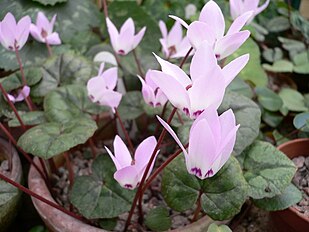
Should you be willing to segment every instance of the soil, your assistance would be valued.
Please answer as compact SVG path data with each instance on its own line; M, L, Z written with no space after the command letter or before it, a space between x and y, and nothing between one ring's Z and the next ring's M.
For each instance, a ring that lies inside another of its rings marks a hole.
M301 213L305 215L303 216L309 217L309 156L305 157L304 156L300 156L293 159L293 161L297 169L297 171L293 179L293 182L298 188L302 192L303 198L297 205L293 206Z

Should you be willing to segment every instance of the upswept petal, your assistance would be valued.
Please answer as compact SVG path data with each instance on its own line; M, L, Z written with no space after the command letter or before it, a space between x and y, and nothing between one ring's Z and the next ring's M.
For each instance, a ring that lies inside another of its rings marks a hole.
M231 0L229 1L230 3L230 12L232 19L236 19L239 15L239 12L241 12L241 8L240 1L238 0Z
M221 126L221 134L224 136L228 135L231 130L235 127L236 123L235 115L231 109L229 109L219 116L219 118ZM224 140L224 137L221 139Z
M205 4L205 5L201 11L199 18L199 22L200 21L207 23L209 25L211 25L214 30L217 39L218 39L223 37L225 29L225 22L224 17L220 8L214 1L210 0L209 2Z
M16 39L18 43L18 50L19 50L24 46L28 39L30 30L31 20L29 16L23 16L25 17L21 18L17 25L17 28Z
M170 126L162 119L157 115L158 116L156 116L159 121L161 124L169 133L174 139L179 146L182 150L185 156L188 156L188 154L186 150L176 134Z
M192 46L196 49L205 41L207 41L210 46L214 46L216 38L212 28L207 24L203 22L196 21L192 23L191 23L189 27L188 26L187 36Z
M117 170L120 170L122 167L119 163L118 161L109 149L105 146L104 147L111 158L115 165Z
M185 88L189 85L193 84L192 83L190 79L184 71L176 65L164 60L155 54L153 53L157 60L161 66L162 72L171 76L176 80ZM154 80L153 81L156 83ZM159 86L158 83L157 85Z
M128 27L128 29L119 34L118 41L117 39L118 50L115 51L120 55L125 55L129 53L132 49L132 46L134 41L134 37L131 33L130 29Z
M243 31L240 31L240 32L229 35L224 36L223 38L217 41L215 49L215 52L219 60L223 59L230 55L234 52L249 38L250 34L251 33L247 30Z
M115 51L118 51L118 40L117 42L119 34L117 29L110 19L107 16L106 21L107 27L111 42L112 45Z
M121 27L120 30L119 34L121 35L121 34L126 32L126 33L129 37L133 37L135 32L135 28L134 23L132 18L128 18Z
M102 87L104 87L105 89L106 84L104 79L99 76L98 76L90 79L87 83L87 89L88 95L94 103L95 102L100 102L101 99L103 95L104 91L104 88L102 92Z
M128 166L130 166L132 162L132 158L129 151L127 147L121 138L117 135L116 135L113 143L114 149L115 157L122 168Z
M159 22L159 26L162 36L163 39L166 39L168 34L167 28L165 22L161 20Z
M156 100L155 103L156 101L155 105L159 104L161 106L165 105L168 100L165 94L159 89L158 88L157 93L155 97Z
M188 96L188 94L185 88L175 79L171 76L165 73L158 71L151 71L151 77L153 81L154 82L155 82L162 91L173 105L178 108L182 110L184 109L182 108L189 108L190 104L190 100Z
M1 40L0 38L1 43L6 49L10 50L14 50L14 46L16 33L15 34L16 26L16 21L13 15L9 12L10 13L7 13L3 20L1 24Z
M260 13L268 7L270 0L266 0L264 4L263 3L260 7L259 6L255 12L255 16L256 15Z
M185 57L188 52L191 48L192 47L187 36L186 35L178 46L176 46L176 53L171 56L171 58L176 58ZM194 51L193 51L188 55L191 56L194 54Z
M139 33L134 36L133 45L132 49L135 49L141 41L146 31L146 27L144 27L138 32Z
M128 166L119 170L114 173L114 179L124 188L132 190L132 189L136 188L139 181L138 174L138 173L134 166Z
M43 12L38 12L37 18L36 20L36 24L39 30L45 29L43 30L50 29L49 26L50 28L49 24L50 25L49 21ZM51 30L49 30L45 32L47 32L47 33Z
M151 74L151 71L153 70L149 69L146 74L145 79L145 81L147 84L148 85L152 88L153 91L157 89L158 87L153 81L151 77L150 78Z
M139 75L138 77L142 84L142 94L144 99L147 104L151 104L151 101L154 105L155 104L154 100L155 100L154 90L148 85L145 82Z
M170 31L167 38L168 44L169 46L177 44L181 42L182 38L182 28L181 24L177 21L176 21Z
M217 62L213 49L211 48L207 42L203 42L200 46L196 51L195 54L192 59L190 67L190 75L193 82L193 83L199 78L210 75L213 68L213 67L218 65Z
M250 55L249 54L245 54L235 59L225 66L224 67L222 70L225 80L226 88L230 83L239 73L246 65L248 63Z
M52 18L49 24L49 34L53 32L54 25L56 21L57 15L55 14Z
M30 26L30 32L32 36L33 37L38 41L44 43L45 41L41 34L41 32L36 25L32 24Z
M118 71L117 67L113 67L111 68L110 68L103 72L103 75L102 73L101 78L103 78L105 80L106 86L107 89L112 90L116 87L118 78Z
M188 159L190 159L190 165L192 166L187 167L189 173L196 175L198 178L203 179L208 176L206 175L210 169L213 162L216 156L216 145L215 138L210 127L208 122L204 119L199 121L196 125L195 129L190 131L189 146L188 150L189 156L188 154Z
M102 91L102 98L100 98L100 103L101 105L105 105L111 107L111 108L114 114L115 112L115 107L116 109L119 105L122 97L122 94L118 92L110 90L104 90L106 91Z
M244 0L243 3L243 10L245 11L252 10L257 8L260 0Z
M19 102L22 101L29 96L30 92L30 87L26 85L19 91L19 92L16 98L15 97L15 102Z
M46 40L49 45L59 45L61 44L61 40L58 33L57 32L53 32L53 33L46 37Z
M134 161L135 159L135 165L137 170L140 171L147 165L156 146L157 145L157 141L155 137L153 136L151 136L147 138L141 143L140 143L135 152Z
M188 29L189 25L182 19L178 17L173 15L169 15L170 18L174 19L174 20L179 22L181 25L187 29Z
M248 21L254 14L254 12L252 11L248 11L238 17L234 20L227 33L225 34L228 35L229 35L240 31L245 25Z
M167 43L166 39L161 38L160 40L159 38L160 43L162 47L162 52L164 53L165 57L168 57L169 56L169 52Z
M105 64L103 61L100 65L98 73L98 76L102 76L104 71ZM104 86L106 86L105 84Z

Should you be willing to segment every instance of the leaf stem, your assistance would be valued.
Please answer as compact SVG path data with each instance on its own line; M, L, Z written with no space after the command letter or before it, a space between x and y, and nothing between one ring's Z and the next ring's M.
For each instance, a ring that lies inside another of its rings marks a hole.
M199 192L199 195L196 203L197 205L193 218L192 218L191 222L195 222L197 220L201 210L201 197L203 193L203 192L201 189Z

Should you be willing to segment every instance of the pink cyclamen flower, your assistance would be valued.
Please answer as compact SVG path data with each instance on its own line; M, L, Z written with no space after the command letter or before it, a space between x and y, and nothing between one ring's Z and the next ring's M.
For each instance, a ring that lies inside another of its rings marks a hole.
M182 28L181 24L177 21L175 23L169 32L168 33L166 25L163 21L159 21L159 26L161 31L162 37L160 40L160 44L161 42L163 52L166 58L175 58L184 57L188 51L191 47L190 43L187 37L183 37Z
M115 112L115 108L117 108L120 103L122 96L122 94L118 92L113 90L116 86L117 85L118 73L117 67L114 67L107 70L103 72L104 68L104 63L101 64L101 65L97 76L90 79L87 84L88 95L92 101L101 105L107 106L111 107L113 112Z
M39 42L43 43L47 43L50 45L57 45L61 44L61 41L57 32L53 32L53 28L56 20L56 16L55 14L50 22L44 14L45 13L39 12L37 16L36 23L37 24L31 24L30 29L31 35Z
M29 16L25 16L18 21L18 23L17 24L15 18L10 12L6 14L6 15L0 24L0 41L3 46L7 49L12 51L19 50L24 46L29 36L29 32L30 28L31 20Z
M135 27L132 18L128 18L122 26L119 33L118 31L114 24L113 24L109 18L106 18L107 27L111 42L113 48L116 53L120 55L125 55L127 54L138 46L142 39L146 30L146 27L143 27L135 36Z
M142 94L144 99L146 103L153 107L156 107L163 106L167 101L168 100L164 93L160 90L158 86L154 83L150 77L150 69L146 74L145 80L143 80L139 75L138 77L142 84Z
M253 13L253 11L247 12L236 18L225 35L224 36L225 28L225 22L223 14L219 6L213 1L211 0L207 3L206 3L201 12L198 21L195 21L188 26L182 19L174 16L170 16L174 19L182 23L187 29L188 27L187 36L192 46L196 49L203 43L201 42L207 41L214 50L218 60L221 60L232 54L234 52L249 38L250 34L249 30L240 31L245 24L249 20Z
M229 1L230 5L230 9L231 17L234 19L248 11L253 11L253 15L251 16L247 22L248 25L253 19L253 18L264 10L266 9L269 4L270 0L266 0L260 7L258 6L260 1L261 0L231 0Z
M162 91L173 105L184 112L188 116L193 119L200 115L206 108L212 105L218 108L222 101L226 87L240 71L248 61L249 56L245 55L238 58L231 62L221 70L220 66L217 64L217 60L213 51L206 41L197 50L192 59L190 67L190 79L184 71L177 66L166 61L157 56L156 57L161 66L162 71L150 71L150 78Z
M140 182L145 171L146 167L155 148L157 142L154 136L149 137L144 140L137 148L134 155L134 159L132 159L130 153L128 149L120 137L116 136L113 143L114 147L114 151L115 155L113 155L111 151L106 147L105 148L113 161L115 165L117 170L114 174L114 179L124 188L132 190L136 188ZM148 173L147 179L153 168L154 161L153 162ZM158 151L156 155L160 152Z
M9 100L14 103L16 102L20 102L27 98L29 96L30 92L30 87L28 86L24 86L22 89L17 92L17 95L13 95L9 94L8 95Z
M187 170L190 174L194 175L201 179L214 176L219 171L229 158L233 150L236 139L236 133L239 127L236 123L235 116L231 109L218 116L217 110L213 107L209 107L196 119L191 127L189 137L189 142L188 153L175 133L169 125L159 117L157 116L159 121L172 136L181 148L183 151L185 158Z

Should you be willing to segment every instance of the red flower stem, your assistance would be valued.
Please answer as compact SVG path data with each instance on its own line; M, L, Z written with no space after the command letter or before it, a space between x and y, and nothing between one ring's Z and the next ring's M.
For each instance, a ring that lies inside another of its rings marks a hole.
M195 222L197 220L201 210L201 197L203 193L203 192L201 189L199 192L199 195L196 203L197 205L193 218L192 218L191 222Z
M108 16L108 9L106 0L103 0L103 4L104 14L107 19Z
M135 49L133 49L133 53L135 61L137 65L138 71L141 77L144 78L144 73L143 73L140 61L137 56Z
M82 217L72 212L49 200L37 194L29 189L18 183L10 179L1 173L0 174L0 178L22 191L31 196L45 203L50 206L55 208L64 213L81 221L85 222L85 219Z
M167 108L167 104L169 103L165 103L165 105L164 105L161 113L160 118L164 118L165 113ZM156 126L154 133L155 136L157 134L161 124L160 123L158 120Z
M16 141L9 131L5 128L3 124L0 121L0 129L5 133L8 138L15 146L26 159L31 165L33 165L40 174L42 178L46 181L47 181L47 178L39 167L35 164L30 156L22 149L18 146Z
M52 55L53 55L51 47L47 41L46 44L45 42L48 52L50 58Z
M90 146L91 152L94 160L96 157L96 148L94 142L92 138L91 137L88 141L88 142Z
M129 145L129 147L133 155L134 149L134 147L127 131L125 128L120 116L118 111L117 110L116 108L115 111L116 117L117 117L123 132Z
M189 56L193 49L193 47L191 47L185 56L182 60L179 66L181 68L182 68Z
M164 127L163 129L158 140L157 145L156 145L152 154L145 170L143 176L141 180L137 191L134 198L131 209L130 211L126 222L124 231L126 231L127 230L134 212L137 202L140 196L142 199L142 195L141 195L143 187L145 181L151 166L151 165L153 162L161 144L166 134L166 130ZM177 110L176 106L171 113L168 119L167 123L169 124L171 121ZM141 210L140 209L142 208L139 208L139 215L141 222L143 219L143 214Z
M17 49L15 45L15 52L16 56L19 66L21 74L22 79L22 83L23 87L27 85L27 83L24 73L23 67L19 53L18 49ZM33 107L32 106L33 104L31 99L29 95L25 100L28 107L30 111L33 111Z
M184 122L179 112L177 110L177 116L181 124L184 125Z
M46 176L46 181L45 181L47 186L50 191L51 189L51 183L49 177L48 171L47 170L45 161L40 157L38 157L40 163L42 167L44 175Z
M0 82L0 87L1 91L9 105L13 111L21 126L24 131L26 130L26 128L17 110L12 102L9 98L7 93L1 83Z
M70 160L69 153L67 152L65 152L64 155L66 161L66 165L69 173L69 183L70 181L69 186L69 187L71 191L74 181L74 174L72 164Z

